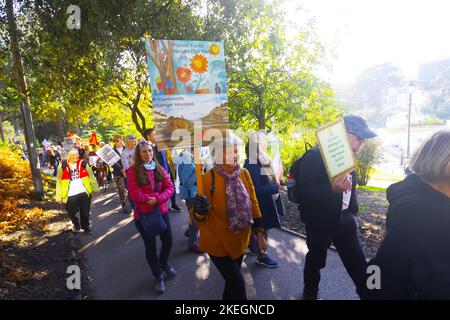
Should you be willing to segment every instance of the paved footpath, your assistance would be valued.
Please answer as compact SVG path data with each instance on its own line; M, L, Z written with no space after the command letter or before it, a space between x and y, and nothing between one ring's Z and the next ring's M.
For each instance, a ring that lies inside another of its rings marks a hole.
M216 300L220 300L224 285L224 281L206 254L197 255L187 250L187 239L183 234L187 227L187 216L186 207L180 205L183 211L170 213L174 240L169 262L178 270L178 276L166 282L167 291L160 296L153 291L153 278L145 258L143 242L134 225L132 215L121 214L118 196L112 189L106 192L102 191L95 196L92 206L93 235L78 235L83 244L78 253L84 255L91 280L91 286L95 299L123 299ZM256 256L244 256L243 272L247 287L247 297L252 300L299 299L303 290L302 275L307 247L304 239L282 230L270 230L269 254L279 261L280 266L274 270L255 264ZM336 252L329 250L327 266L323 271L320 287L321 299L336 299L341 300L358 299L353 285Z

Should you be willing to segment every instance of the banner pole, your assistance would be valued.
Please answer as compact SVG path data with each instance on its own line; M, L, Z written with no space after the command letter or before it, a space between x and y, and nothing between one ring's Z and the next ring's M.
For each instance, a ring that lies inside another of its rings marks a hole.
M202 164L200 160L200 151L198 146L195 146L194 149L194 160L196 171L197 195L201 195L203 194L202 171Z

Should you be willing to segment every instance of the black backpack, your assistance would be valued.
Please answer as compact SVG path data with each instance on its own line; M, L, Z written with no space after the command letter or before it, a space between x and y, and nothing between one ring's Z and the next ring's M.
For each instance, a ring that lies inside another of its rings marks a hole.
M305 153L298 159L294 162L290 168L286 185L287 185L287 192L289 201L290 201L296 204L300 204L301 200L300 199L299 185L300 185L298 178L300 173L302 160L312 147L309 143L305 143Z

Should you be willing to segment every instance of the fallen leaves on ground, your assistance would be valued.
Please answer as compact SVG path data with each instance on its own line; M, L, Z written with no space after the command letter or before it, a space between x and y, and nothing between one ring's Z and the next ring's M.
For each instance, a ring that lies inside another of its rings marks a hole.
M40 297L44 290L51 292L50 281L55 281L47 263L43 265L41 259L48 258L40 255L44 252L44 245L49 235L48 226L54 226L55 219L62 219L60 205L46 201L32 201L33 185L29 162L23 160L17 152L13 151L6 145L0 145L0 297L10 297L17 298L17 292L21 292L18 298L25 298L37 290ZM44 189L48 190L54 189L55 180L43 176ZM68 244L58 240L58 247L54 251L63 253ZM55 257L53 252L51 257Z

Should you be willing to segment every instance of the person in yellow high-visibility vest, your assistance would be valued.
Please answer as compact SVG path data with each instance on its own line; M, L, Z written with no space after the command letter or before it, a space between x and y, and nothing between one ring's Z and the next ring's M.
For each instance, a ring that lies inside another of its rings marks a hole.
M90 218L90 212L91 198L93 193L98 191L98 187L96 179L89 164L79 157L79 153L77 149L73 149L68 152L66 160L62 161L58 168L56 190L56 201L64 203L70 219L73 224L73 232L79 232L81 228L86 233L91 233ZM80 212L79 219L76 215Z

